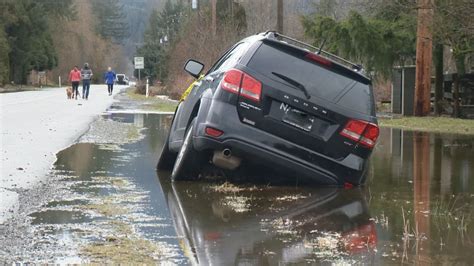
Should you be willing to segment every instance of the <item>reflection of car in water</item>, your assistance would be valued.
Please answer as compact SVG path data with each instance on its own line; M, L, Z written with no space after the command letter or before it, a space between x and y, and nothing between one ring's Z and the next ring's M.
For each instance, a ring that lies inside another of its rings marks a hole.
M276 187L260 189L250 188L237 192L228 193L216 191L211 184L199 182L171 182L167 176L160 176L161 184L178 236L182 237L180 245L184 253L193 264L212 265L227 265L234 264L257 265L263 264L274 265L290 263L304 263L310 261L321 261L338 256L342 259L358 256L370 261L376 244L376 235L375 226L370 217L364 196L360 189L342 190L334 188L314 189L296 189ZM321 254L320 250L326 250L328 254Z
M124 74L117 74L116 77L116 83L120 85L127 85L129 84L129 80L127 76Z

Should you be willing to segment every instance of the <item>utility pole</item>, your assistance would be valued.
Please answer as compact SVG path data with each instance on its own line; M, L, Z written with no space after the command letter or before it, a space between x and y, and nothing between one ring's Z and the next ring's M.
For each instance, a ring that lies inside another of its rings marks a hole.
M433 3L433 0L418 0L417 3L418 12L417 19L417 35L416 58L416 75L414 107L415 108L414 113L415 116L425 116L430 114L431 83L432 48Z
M217 32L217 10L216 3L217 5L217 0L211 0L211 9L212 15L211 28L213 36L216 36Z
M283 19L284 13L283 4L283 0L277 0L277 31L283 34Z
M444 91L443 86L444 77L443 79L444 72L443 74L444 58L444 48L443 44L436 44L434 48L434 52L435 74L435 97L434 106L435 114L439 116L442 112L441 101L443 98Z

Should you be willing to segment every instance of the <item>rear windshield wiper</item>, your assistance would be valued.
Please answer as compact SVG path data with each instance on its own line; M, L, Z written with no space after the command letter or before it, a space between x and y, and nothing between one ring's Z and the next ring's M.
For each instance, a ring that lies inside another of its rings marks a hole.
M291 85L302 91L305 95L307 99L310 99L311 97L304 85L297 81L289 77L279 73L273 72L271 72L272 74L285 81Z

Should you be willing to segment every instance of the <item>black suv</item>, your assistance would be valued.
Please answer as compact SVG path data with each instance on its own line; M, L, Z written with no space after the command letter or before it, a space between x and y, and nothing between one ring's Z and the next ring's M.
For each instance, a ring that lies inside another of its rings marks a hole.
M275 32L268 32L249 37L237 43L222 56L203 77L199 75L205 66L191 59L186 64L184 69L198 80L187 97L177 108L170 131L158 163L158 169L172 170L172 180L191 179L197 177L202 165L210 161L218 167L233 170L245 163L256 164L287 172L299 178L309 178L326 185L350 186L361 184L365 182L369 157L376 143L379 133L375 111L375 103L370 79L363 75L360 66L319 49Z

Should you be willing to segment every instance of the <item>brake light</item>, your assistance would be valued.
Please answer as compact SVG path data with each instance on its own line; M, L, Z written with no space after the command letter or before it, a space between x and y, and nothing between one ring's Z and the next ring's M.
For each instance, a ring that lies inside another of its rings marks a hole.
M230 69L225 75L221 84L222 89L232 93L237 94L240 92L241 96L257 102L259 102L261 97L262 86L261 82L257 80L251 76L239 70L235 69Z
M379 135L379 129L377 125L361 120L350 120L346 125L344 129L340 133L341 135L353 140L368 148L372 148L375 146L377 139Z
M243 73L242 72L238 70L232 69L225 73L225 75L221 84L221 87L225 90L236 94L240 91L239 90L241 83Z
M328 67L332 65L332 62L329 60L316 54L312 53L309 53L304 57L310 60L323 65L328 66Z

